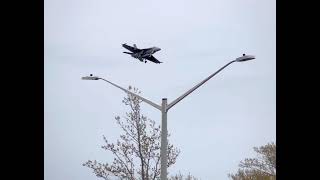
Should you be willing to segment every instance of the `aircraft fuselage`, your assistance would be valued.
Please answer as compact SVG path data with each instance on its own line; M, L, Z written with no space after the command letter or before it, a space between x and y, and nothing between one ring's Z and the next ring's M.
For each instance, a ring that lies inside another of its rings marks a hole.
M145 49L138 49L136 45L134 43L134 46L132 47L125 44L121 45L132 52L125 52L123 53L129 54L133 57L137 59L138 59L143 62L145 58L146 59L156 63L162 63L156 59L152 56L155 52L160 51L161 49L157 47L153 47Z

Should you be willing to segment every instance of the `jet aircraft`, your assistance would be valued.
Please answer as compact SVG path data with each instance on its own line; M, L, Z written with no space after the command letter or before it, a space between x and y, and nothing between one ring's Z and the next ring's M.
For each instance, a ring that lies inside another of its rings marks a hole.
M129 54L133 57L140 60L142 62L144 61L146 64L147 60L148 60L155 63L162 63L153 56L154 53L161 50L161 49L157 47L153 47L144 49L141 49L137 48L136 44L133 44L133 47L125 44L122 44L122 46L132 52L122 52L128 54Z

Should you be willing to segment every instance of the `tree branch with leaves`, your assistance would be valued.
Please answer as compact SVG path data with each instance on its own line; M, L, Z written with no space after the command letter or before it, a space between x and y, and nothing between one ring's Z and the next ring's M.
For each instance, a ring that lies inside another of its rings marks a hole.
M254 151L258 154L258 157L254 158L247 158L243 161L240 162L239 167L240 167L237 172L237 173L228 175L231 179L236 180L254 180L258 179L275 180L276 178L276 144L272 142L273 143L268 143L267 145L259 147L254 147Z

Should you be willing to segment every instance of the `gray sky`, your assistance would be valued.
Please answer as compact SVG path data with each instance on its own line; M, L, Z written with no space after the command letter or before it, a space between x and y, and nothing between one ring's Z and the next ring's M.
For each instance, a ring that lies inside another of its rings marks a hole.
M93 180L97 178L89 168L83 167L82 163L90 159L106 162L112 159L111 154L100 148L103 143L102 135L114 142L121 132L114 119L117 114L121 116L128 110L121 102L126 93L102 81L82 81L80 78L91 73L105 78L126 88L130 85L140 88L143 96L159 104L164 96L170 102L228 62L240 56L244 53L255 55L257 59L244 63L234 63L176 105L168 112L168 130L172 134L170 141L182 150L176 164L168 169L170 175L179 172L185 174L190 173L204 180L215 179L223 180L228 179L227 174L236 171L239 161L245 158L254 156L253 148L276 140L276 9L275 0L203 0L195 1L187 0L163 1L147 0L124 1L94 0L44 0L44 51L45 55L44 110L44 172L45 180ZM137 44L138 48L146 48L152 46L159 46L162 50L156 53L155 57L164 63L160 64L142 63L123 53L122 43ZM159 111L150 106L143 104L142 109L144 114L160 123L161 115Z

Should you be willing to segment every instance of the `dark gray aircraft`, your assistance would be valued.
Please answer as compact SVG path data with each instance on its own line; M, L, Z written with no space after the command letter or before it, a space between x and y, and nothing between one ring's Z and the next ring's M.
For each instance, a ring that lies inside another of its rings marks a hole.
M158 64L158 63L162 63L153 56L154 53L161 50L161 49L157 47L153 47L145 49L138 49L135 43L133 46L134 47L124 44L122 44L122 46L132 52L122 52L128 54L129 54L133 57L140 60L142 62L144 61L146 64L147 60L148 60Z

